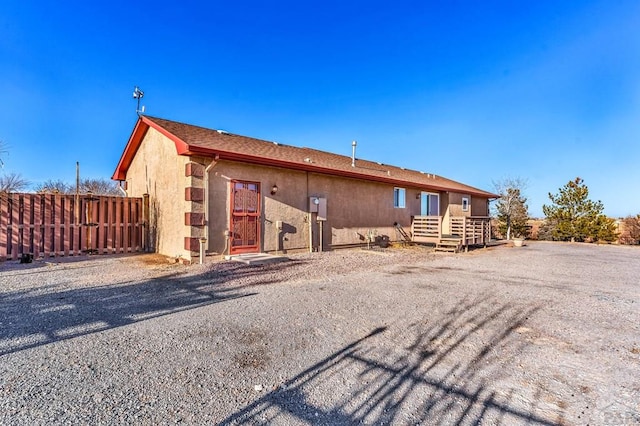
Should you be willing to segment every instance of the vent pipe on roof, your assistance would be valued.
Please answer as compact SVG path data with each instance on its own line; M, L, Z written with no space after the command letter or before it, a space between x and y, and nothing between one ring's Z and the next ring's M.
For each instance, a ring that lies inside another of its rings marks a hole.
M351 166L354 167L355 167L355 156L357 143L354 139L354 141L352 141L352 161Z

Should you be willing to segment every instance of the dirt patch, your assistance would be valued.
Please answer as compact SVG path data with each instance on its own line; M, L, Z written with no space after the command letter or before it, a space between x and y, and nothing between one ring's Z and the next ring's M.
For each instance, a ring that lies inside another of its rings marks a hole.
M234 361L239 368L249 368L262 369L270 362L270 358L265 348L255 348L254 349L248 350L243 351L234 355Z

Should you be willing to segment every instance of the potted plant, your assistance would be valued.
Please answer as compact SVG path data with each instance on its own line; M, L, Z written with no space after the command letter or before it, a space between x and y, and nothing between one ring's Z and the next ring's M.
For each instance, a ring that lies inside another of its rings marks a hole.
M516 234L513 239L513 243L515 247L521 247L525 244L524 243L525 238L522 236L518 234Z

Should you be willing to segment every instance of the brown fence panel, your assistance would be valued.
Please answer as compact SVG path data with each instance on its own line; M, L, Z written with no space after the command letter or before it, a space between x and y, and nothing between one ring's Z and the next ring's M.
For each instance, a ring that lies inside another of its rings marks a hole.
M130 217L131 213L130 208L130 204L127 199L123 203L123 215L124 237L124 246L125 248L129 246L131 241L130 238Z
M71 248L72 228L71 226L73 218L72 215L71 202L72 201L66 198L62 198L61 219L61 231L64 235L63 239L63 246L62 250L64 256L69 256Z
M60 237L55 238L53 243L54 245L53 249L55 253L64 254L64 230L61 226L61 223L63 211L64 198L56 199L54 203L53 234Z
M11 235L11 245L10 250L17 253L19 249L18 245L19 243L19 236L20 230L19 226L20 220L20 214L19 201L18 197L13 197L13 199L10 199L11 203L10 202L12 232L8 235Z
M71 199L72 207L72 212L71 231L72 235L71 240L71 246L72 254L77 254L81 253L81 249L82 227L80 226L82 214L80 208L80 202L79 198L74 197Z
M44 257L78 255L82 253L93 253L108 254L145 251L146 231L146 221L143 215L143 198L133 198L83 195L76 197L71 195L13 193L0 195L0 260L16 259L25 254L32 254L35 258Z
M0 257L2 253L7 253L10 242L9 240L10 236L7 232L7 229L9 221L9 210L8 195L0 194Z
M33 253L32 246L33 236L32 215L33 211L31 207L34 200L29 196L25 196L20 209L20 220L21 232L19 238L22 252L29 253Z

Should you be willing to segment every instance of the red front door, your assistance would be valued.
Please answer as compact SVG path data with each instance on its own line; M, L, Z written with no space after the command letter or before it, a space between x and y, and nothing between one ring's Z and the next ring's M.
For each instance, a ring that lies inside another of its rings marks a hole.
M231 181L231 216L230 220L231 240L230 254L249 253L255 253L260 251L260 199L260 184L255 182L237 181Z

